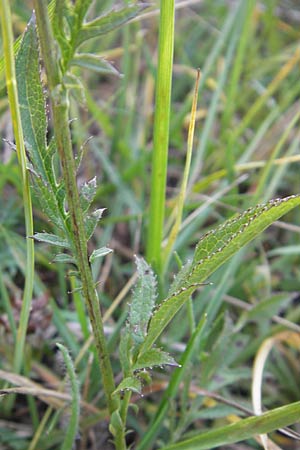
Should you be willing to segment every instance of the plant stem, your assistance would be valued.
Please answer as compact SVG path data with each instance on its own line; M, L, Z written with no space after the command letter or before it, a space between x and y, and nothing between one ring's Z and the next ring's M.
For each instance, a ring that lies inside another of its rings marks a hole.
M83 295L85 299L89 316L91 323L98 355L104 390L107 398L108 407L110 414L119 408L119 399L111 394L115 388L113 373L106 343L98 296L94 284L88 257L87 243L82 212L80 206L76 177L76 173L69 123L67 90L63 82L58 63L58 55L56 55L52 31L47 11L47 3L42 0L34 0L41 49L47 76L53 116L55 138L61 162L71 223L71 227L75 249L78 268L81 278Z
M154 131L154 143L152 163L150 208L147 245L146 253L148 262L152 264L157 273L161 275L161 246L163 238L163 232L165 208L165 197L167 170L168 151L169 139L170 105L171 99L172 73L174 38L174 0L161 0L160 5L160 18L159 45L156 96Z
M18 159L21 170L23 189L23 196L26 236L33 236L33 228L32 207L28 175L26 161L26 157L18 98L13 45L13 38L11 14L10 8L8 0L1 0L0 5L0 11L2 31L4 56L5 60L6 82L15 139ZM32 298L34 275L34 243L32 239L26 239L26 257L25 282L20 320L15 343L14 360L14 370L17 374L21 371L23 360L26 334Z

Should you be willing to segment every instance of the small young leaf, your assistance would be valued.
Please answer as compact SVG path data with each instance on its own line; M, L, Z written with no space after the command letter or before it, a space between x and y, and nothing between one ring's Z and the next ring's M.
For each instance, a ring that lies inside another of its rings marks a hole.
M62 253L58 254L57 254L53 260L53 262L68 263L75 264L76 262L74 258L70 255Z
M85 41L92 38L105 34L117 28L131 19L135 17L144 9L149 6L141 3L128 6L121 9L116 9L111 11L105 15L101 16L94 20L85 24L81 29L77 36L76 43L77 47Z
M134 377L128 377L124 379L123 379L119 385L117 387L113 393L113 395L118 394L116 393L120 392L127 390L131 390L132 391L140 394L142 386L141 387L141 382L138 378Z
M82 185L80 191L80 202L81 208L83 212L86 212L91 204L96 194L97 188L96 176L94 178L87 182Z
M112 252L113 250L109 248L105 247L101 247L101 248L94 250L90 256L89 260L91 264L95 259L102 257L103 257Z
M98 209L88 215L86 215L84 219L85 229L87 240L89 240L93 234L96 228L98 223L102 216L106 208L101 208L103 209Z
M137 343L141 343L144 341L147 331L148 323L151 317L157 295L156 288L156 278L150 266L141 258L136 258L136 262L138 274L138 280L134 288L129 314L128 322L133 340Z
M70 63L71 66L77 66L91 70L92 70L98 73L111 74L120 76L120 74L116 68L112 64L101 57L96 55L92 54L79 53L74 56Z
M58 246L66 248L70 248L70 246L69 242L62 238L56 235L47 233L37 233L32 237L36 240L40 242L44 242L49 244Z
M167 365L178 366L177 362L176 362L172 356L165 352L157 348L153 348L139 355L137 360L133 367L133 370L139 370L147 368L151 368L155 366L160 366Z

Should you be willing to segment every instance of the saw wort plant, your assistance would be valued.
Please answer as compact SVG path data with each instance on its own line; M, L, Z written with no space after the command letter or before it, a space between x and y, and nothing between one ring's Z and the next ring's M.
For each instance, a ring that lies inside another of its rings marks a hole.
M126 450L127 416L133 393L142 394L143 383L152 382L149 373L153 367L176 366L155 415L137 449L150 449L160 429L170 401L174 398L186 374L192 357L203 335L218 313L221 301L215 301L192 329L192 334L179 362L156 345L162 333L184 304L188 304L194 292L223 264L276 220L300 204L300 197L296 195L267 202L248 209L203 236L195 248L193 259L183 266L167 291L162 287L173 245L179 232L190 164L193 129L190 130L187 161L180 195L174 215L175 219L164 250L162 246L165 202L165 195L174 26L174 2L161 2L159 57L157 81L157 107L155 120L152 174L152 188L147 247L147 262L141 257L136 257L137 279L132 295L126 324L120 334L119 355L123 378L117 381L112 366L97 289L92 270L96 260L110 253L110 249L102 247L89 252L88 244L103 214L103 209L93 210L92 206L97 190L96 178L87 181L78 189L77 174L82 158L82 151L74 158L70 119L69 99L73 92L82 92L81 80L74 73L74 67L90 68L100 73L115 74L115 68L102 58L81 51L82 44L91 39L106 34L140 14L146 5L138 3L120 8L92 20L86 19L92 0L50 2L34 0L35 11L21 40L13 46L11 34L11 21L8 0L1 0L1 13L7 88L10 99L16 145L22 171L29 263L25 286L23 308L18 333L15 337L16 355L15 372L20 372L24 363L22 360L32 292L33 239L59 248L53 262L69 264L73 274L79 281L79 287L91 324L109 419L109 430L117 450ZM168 445L166 449L206 449L235 442L289 425L299 419L300 403L298 402L237 423L202 434L197 434L181 442ZM72 361L65 347L59 344L71 383L71 415L66 435L61 444L64 450L71 449L75 441L79 425L80 394ZM47 218L52 222L53 233L33 233L28 176L33 180L35 193ZM44 88L41 78L41 60L46 74L46 88L53 120L51 137L48 138L49 127Z

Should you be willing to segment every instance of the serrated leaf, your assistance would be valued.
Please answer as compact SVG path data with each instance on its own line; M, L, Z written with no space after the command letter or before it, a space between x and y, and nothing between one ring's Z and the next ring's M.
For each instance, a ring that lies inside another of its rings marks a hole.
M58 246L66 248L70 248L70 246L69 242L62 238L56 235L48 233L35 233L33 237L35 240L49 244Z
M62 253L58 254L57 254L53 260L53 262L66 263L70 263L75 264L76 262L74 258L70 255Z
M300 205L300 196L292 196L285 198L272 200L268 203L251 208L240 215L227 221L216 229L211 231L204 235L198 244L195 253L192 264L191 272L187 276L184 282L184 286L188 286L194 283L203 281L220 266L243 247L263 231L270 225L292 209Z
M34 169L45 181L47 179L41 154L46 152L46 140L47 124L45 106L45 101L40 76L39 54L38 47L39 49L35 23L35 16L33 15L23 36L17 56L16 61L16 70L18 94L25 145Z
M87 182L82 185L80 189L80 205L83 212L86 212L91 204L96 194L97 188L96 176L94 178Z
M138 274L138 279L133 291L129 314L128 323L133 340L137 343L142 343L144 340L147 333L147 329L150 318L151 318L157 294L156 282L156 278L150 266L146 263L144 259L136 257L136 262Z
M165 300L154 314L150 322L147 336L140 350L140 354L150 349L153 344L173 317L201 282L203 281L241 248L253 239L275 221L295 207L300 205L300 196L292 196L286 198L273 200L264 205L259 205L254 208L250 208L245 212L237 217L226 222L215 230L213 230L203 236L196 248L195 254L191 265L181 273L181 277L182 289Z
M76 43L77 46L81 45L84 41L105 34L117 28L136 16L144 9L149 5L142 4L135 4L133 5L127 6L121 9L115 9L104 15L99 17L92 21L87 23L82 27L77 36Z
M95 259L102 257L103 257L112 252L113 252L113 250L109 248L105 247L104 247L94 250L90 256L89 260L91 264Z
M122 380L113 393L113 395L126 390L130 390L132 391L140 394L141 392L142 387L141 382L138 378L134 377L126 377L126 378Z
M173 357L167 353L157 348L153 348L139 355L137 360L133 367L133 370L138 370L150 368L150 369L155 366L160 366L166 365L179 366Z
M116 68L109 62L101 57L93 54L80 53L75 55L73 59L69 62L71 66L77 66L91 70L92 70L98 73L118 75L119 76L120 74Z
M142 345L139 353L141 354L147 352L158 338L162 332L182 306L190 297L193 292L200 285L192 285L188 288L181 288L181 290L169 297L160 304L158 308L154 313L150 321L147 335Z

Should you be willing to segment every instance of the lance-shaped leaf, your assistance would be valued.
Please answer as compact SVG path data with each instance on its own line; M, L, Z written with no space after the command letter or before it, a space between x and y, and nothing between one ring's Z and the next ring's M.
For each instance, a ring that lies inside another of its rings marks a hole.
M68 241L56 235L48 233L37 233L32 237L36 240L40 242L43 242L48 244L66 248L70 248L70 245Z
M41 153L46 153L46 137L47 125L43 90L40 79L40 73L38 43L35 22L35 16L33 15L23 36L16 61L17 84L22 124L25 142L28 154L31 162L36 172L44 179L46 179L46 175Z
M151 317L154 306L157 293L156 290L156 278L150 266L141 258L136 258L136 262L138 274L138 279L133 291L129 314L128 323L133 340L137 343L143 342L146 335L149 321Z
M184 282L184 286L188 286L193 283L198 283L203 281L220 266L232 256L240 249L252 240L274 222L300 204L300 196L292 196L285 198L272 200L265 204L250 208L240 215L227 221L216 229L205 234L197 245L192 264L191 270Z
M92 70L98 73L107 74L111 74L115 75L120 76L120 74L116 68L108 61L99 56L93 54L79 53L74 56L70 63L71 66L77 66L91 70Z
M233 219L229 220L215 230L213 230L203 236L196 248L195 254L192 263L183 268L179 275L182 288L174 293L174 287L170 288L171 295L162 303L154 314L150 322L147 336L140 350L140 354L149 350L170 321L188 299L189 297L202 282L241 248L251 241L265 229L275 221L295 207L300 205L300 196L293 196L282 199L277 199L250 209ZM175 280L174 284L177 288L179 283Z
M117 9L113 10L106 14L94 20L83 25L77 36L76 45L78 46L87 40L107 33L117 28L131 19L135 17L144 9L149 5L142 4L135 4L133 5L127 6L121 9Z
M179 366L173 357L167 353L157 348L153 348L138 356L138 358L133 367L133 370L138 370L150 368L157 366L162 367L160 366L166 365Z

